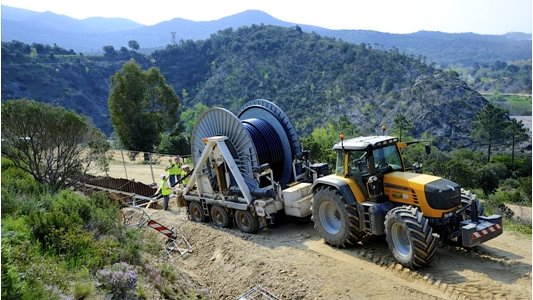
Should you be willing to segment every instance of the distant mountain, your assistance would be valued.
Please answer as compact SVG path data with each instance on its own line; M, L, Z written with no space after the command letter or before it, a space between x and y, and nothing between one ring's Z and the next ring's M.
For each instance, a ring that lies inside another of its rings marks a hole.
M251 10L212 21L193 21L177 18L150 26L146 26L124 19L94 18L79 20L49 12L39 13L2 5L2 41L16 40L31 44L33 43L54 44L80 52L102 52L102 46L111 45L117 49L128 45L128 41L135 40L139 43L142 49L152 49L163 48L172 42L171 32L175 32L176 40L197 40L206 39L220 30L228 28L236 29L240 27L255 24L274 25L284 27L294 27L296 24L279 20L261 11ZM314 26L300 24L301 29L306 32L315 32L321 35L331 37L358 44L363 43L375 48L390 49L394 47L407 54L426 57L428 62L435 62L442 65L458 64L469 65L476 63L490 63L498 60L507 61L531 59L531 34L519 33L510 33L503 35L483 35L471 33L449 33L422 31L409 34L394 34L365 30L332 30Z
M420 137L424 132L436 137L435 144L443 148L471 146L470 132L473 118L488 102L459 78L456 72L439 70L418 59L403 54L397 50L383 50L304 32L298 27L289 28L253 25L235 30L231 29L220 31L205 40L184 42L155 51L147 56L125 49L107 52L102 56L77 55L56 47L32 49L30 45L19 43L2 43L2 100L28 98L59 104L91 117L98 126L108 134L112 131L107 106L109 91L109 78L131 57L144 68L157 67L181 98L180 109L193 107L197 103L213 106L219 106L236 111L247 101L259 98L272 100L288 114L300 134L307 135L315 128L324 127L328 121L335 122L341 116L347 117L361 134L377 134L382 123L391 127L398 113L406 114L412 125L411 136Z

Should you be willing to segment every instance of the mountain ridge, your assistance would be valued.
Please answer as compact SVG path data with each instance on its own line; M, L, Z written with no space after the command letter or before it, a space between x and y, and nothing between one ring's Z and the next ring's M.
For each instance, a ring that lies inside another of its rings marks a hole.
M344 115L351 120L361 134L376 134L383 123L390 126L398 112L411 116L413 123L412 136L419 137L426 132L439 138L438 144L444 147L472 145L469 133L474 116L488 102L459 78L457 73L438 69L416 58L400 53L397 49L387 50L374 49L364 44L357 45L312 33L303 32L300 27L286 28L269 25L252 26L220 31L208 39L199 41L182 41L146 56L126 49L107 53L103 56L68 54L54 47L45 48L32 57L32 46L19 43L2 43L2 99L18 99L23 97L59 104L91 117L108 135L112 130L106 104L109 93L109 77L119 70L125 62L132 58L144 68L157 67L180 97L182 110L200 103L210 106L218 106L234 111L250 100L261 98L271 100L285 110L299 132L304 135Z
M363 43L380 48L388 49L397 48L408 54L425 56L431 61L444 65L457 63L464 64L491 62L498 60L507 61L526 59L531 59L531 34L523 33L510 33L503 35L482 35L474 33L447 33L435 31L422 31L406 34L398 34L366 30L333 30L312 25L291 23L277 19L264 12L257 10L250 10L211 21L193 21L180 18L176 18L153 25L147 26L123 19L115 18L84 19L80 20L52 13L38 13L10 7L2 5L2 41L18 40L30 44L34 43L57 44L68 49L73 49L77 52L102 52L103 46L111 45L117 49L128 44L129 40L136 40L143 49L152 49L163 48L172 42L171 32L176 32L176 40L204 40L220 30L261 24L288 27L298 26L304 31L332 37L357 44ZM26 16L32 16L30 23ZM49 20L41 20L44 15ZM465 48L470 52L463 53ZM25 30L16 30L21 27Z

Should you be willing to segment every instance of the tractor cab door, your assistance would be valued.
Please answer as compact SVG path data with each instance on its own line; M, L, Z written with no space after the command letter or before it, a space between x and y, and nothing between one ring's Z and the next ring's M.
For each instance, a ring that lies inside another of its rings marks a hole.
M367 158L366 151L345 151L339 150L341 151L337 151L336 174L343 177L348 178L354 181L357 186L357 188L361 191L365 198L364 200L369 199L369 194L365 183L367 179L370 175L369 171Z
M400 155L396 145L392 144L384 147L369 149L368 154L369 152L368 163L370 164L371 174L366 180L366 184L369 195L377 201L384 200L384 175L391 172L402 170L403 167Z

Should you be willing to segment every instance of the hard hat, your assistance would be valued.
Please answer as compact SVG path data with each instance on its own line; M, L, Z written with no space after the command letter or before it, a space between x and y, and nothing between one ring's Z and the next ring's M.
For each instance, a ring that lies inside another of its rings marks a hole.
M186 170L184 169L190 169L189 165L184 165L183 164L182 169Z
M160 177L162 179L166 179L166 174L161 174Z

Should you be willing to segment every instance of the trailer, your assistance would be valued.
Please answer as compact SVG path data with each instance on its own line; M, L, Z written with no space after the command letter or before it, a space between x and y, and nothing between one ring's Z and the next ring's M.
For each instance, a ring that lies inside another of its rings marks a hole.
M278 216L283 215L305 218L311 215L312 194L310 193L312 184L316 179L329 173L327 163L311 164L308 157L308 152L302 150L294 128L285 114L279 107L266 100L256 100L249 103L241 111L238 117L225 109L217 108L210 109L201 116L193 132L192 149L194 168L187 185L184 189L183 195L191 220L198 222L211 222L218 227L229 227L234 223L242 232L255 233L261 228L273 223Z

